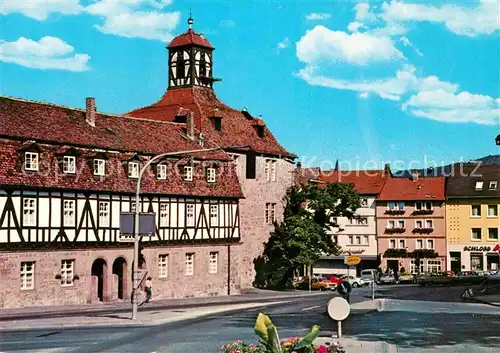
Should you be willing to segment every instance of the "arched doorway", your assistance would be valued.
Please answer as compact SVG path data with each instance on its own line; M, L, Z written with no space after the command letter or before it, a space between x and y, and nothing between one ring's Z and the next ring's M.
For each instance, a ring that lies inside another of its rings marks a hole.
M91 275L97 277L97 295L100 301L105 301L107 298L106 294L107 276L107 264L105 260L100 257L93 262L92 266Z
M127 295L127 274L128 272L126 260L122 256L115 259L113 266L113 274L117 275L117 281L118 279L117 288L117 295L118 299L124 299Z

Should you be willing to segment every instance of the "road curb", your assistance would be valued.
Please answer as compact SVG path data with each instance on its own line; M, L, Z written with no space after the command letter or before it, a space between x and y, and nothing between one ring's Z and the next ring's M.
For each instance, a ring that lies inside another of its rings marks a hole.
M267 296L257 297L239 300L234 296L234 300L226 299L221 302L207 302L199 303L154 305L154 300L152 306L142 307L139 311L147 312L151 311L164 310L186 309L206 307L222 305L247 304L254 303L259 301L290 300L299 299L307 297L325 295L330 294L327 292L322 292L314 293L310 293L287 295ZM9 321L37 319L45 319L66 317L73 316L87 316L125 313L132 310L131 303L128 307L123 306L112 308L94 308L96 309L87 308L74 309L63 311L44 312L34 313L12 314L5 314L0 311L0 323ZM224 298L231 298L231 296L225 296Z

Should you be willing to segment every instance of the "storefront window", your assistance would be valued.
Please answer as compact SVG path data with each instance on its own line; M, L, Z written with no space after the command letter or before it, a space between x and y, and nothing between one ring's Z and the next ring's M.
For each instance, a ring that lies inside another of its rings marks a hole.
M442 261L440 260L428 260L427 263L427 271L432 273L441 272L442 270Z
M474 271L479 271L483 270L483 255L480 253L471 253L470 257L471 261L471 270Z
M487 254L487 270L490 271L498 271L500 267L500 255L498 254Z

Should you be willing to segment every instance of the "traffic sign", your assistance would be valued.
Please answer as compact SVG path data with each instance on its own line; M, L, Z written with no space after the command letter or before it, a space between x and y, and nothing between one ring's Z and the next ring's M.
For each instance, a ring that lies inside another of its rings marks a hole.
M352 288L351 284L347 281L343 281L339 283L337 287L337 290L341 295L346 296L350 294L352 290Z
M361 257L359 256L345 256L344 259L344 264L349 266L353 266L358 265L361 261Z
M336 297L334 298L333 298L328 302L327 309L328 314L332 319L337 321L341 321L345 319L349 316L350 310L350 305L344 298Z

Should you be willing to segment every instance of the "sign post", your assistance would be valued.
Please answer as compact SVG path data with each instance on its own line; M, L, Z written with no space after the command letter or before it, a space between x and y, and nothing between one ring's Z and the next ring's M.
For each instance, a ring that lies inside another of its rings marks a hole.
M336 338L341 338L342 334L342 321L346 319L349 315L350 311L350 306L348 302L344 299L339 297L335 297L330 300L327 305L327 312L330 318L337 321L337 333L338 337Z

